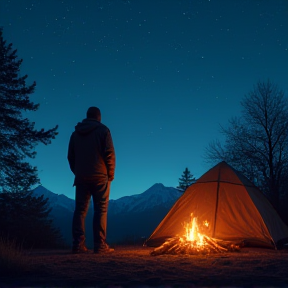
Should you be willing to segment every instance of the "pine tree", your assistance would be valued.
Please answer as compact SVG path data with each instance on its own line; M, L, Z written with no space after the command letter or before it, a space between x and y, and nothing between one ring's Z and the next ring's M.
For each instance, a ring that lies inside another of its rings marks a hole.
M52 246L61 240L61 236L58 230L52 226L52 222L49 218L50 209L47 205L47 201L41 197L33 197L31 187L39 182L37 167L33 167L27 160L36 156L35 147L40 142L46 145L51 143L51 139L56 138L58 125L46 131L43 129L37 131L34 127L36 124L23 116L23 112L32 111L36 111L40 106L30 101L29 96L34 92L36 85L35 81L31 86L26 84L27 75L20 77L20 67L23 59L17 59L17 50L13 50L12 44L7 45L3 37L3 29L0 27L0 207L1 211L0 216L0 234L12 237L15 240L34 247L52 245Z
M33 93L35 89L36 83L29 85L26 84L27 75L20 77L20 67L23 59L17 59L17 50L12 50L12 44L7 45L3 38L3 31L0 27L0 191L9 191L14 192L23 190L25 191L29 190L31 186L39 183L37 172L37 168L26 162L26 158L33 158L36 156L35 147L40 141L46 145L51 143L51 139L54 139L57 134L57 130L58 126L48 130L41 129L39 131L34 128L35 123L30 121L22 116L22 111L35 111L39 108L39 104L35 104L29 100L29 95Z
M53 221L49 216L51 209L48 203L48 198L44 199L43 195L39 197L34 197L31 191L26 193L22 191L20 192L4 192L0 193L0 208L1 212L0 217L0 228L1 226L0 236L8 237L9 239L17 242L24 248L52 248L64 246L64 241L60 231L53 226Z
M177 188L182 191L184 192L188 187L196 181L196 180L191 173L188 168L186 168L183 173L181 177L180 179L179 177L179 186Z

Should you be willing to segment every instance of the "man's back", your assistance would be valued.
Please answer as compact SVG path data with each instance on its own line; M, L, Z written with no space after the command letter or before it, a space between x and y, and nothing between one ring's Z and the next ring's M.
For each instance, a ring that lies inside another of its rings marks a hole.
M85 119L76 125L75 130L72 134L69 143L68 158L71 169L75 175L75 184L80 183L92 182L96 179L105 175L109 176L114 178L115 160L115 154L112 140L110 132L106 126L94 119Z

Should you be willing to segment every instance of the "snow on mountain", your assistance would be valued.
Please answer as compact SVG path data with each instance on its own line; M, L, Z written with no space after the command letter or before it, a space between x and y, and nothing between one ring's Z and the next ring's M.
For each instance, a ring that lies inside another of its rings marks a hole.
M143 193L130 196L125 196L120 198L116 200L109 200L109 212L115 213L115 214L119 213L140 212L151 209L156 206L171 207L171 203L173 204L182 194L176 188L170 187L165 187L163 184L157 183L144 192Z
M58 209L59 207L59 206L68 210L74 212L75 205L75 201L62 194L56 194L50 191L41 185L40 185L34 189L33 192L34 196L41 197L39 196L44 195L44 199L48 198L49 205L53 208L57 207Z
M171 207L171 203L174 203L182 194L176 188L170 187L165 187L163 184L157 183L144 192L140 194L122 197L116 200L110 200L108 208L109 208L109 212L115 214L119 213L140 212L151 209L156 206ZM69 198L62 194L60 195L54 193L50 191L41 185L35 188L33 192L35 196L39 196L44 195L44 198L49 198L49 203L52 208L58 206L59 206L73 212L75 207L75 201Z

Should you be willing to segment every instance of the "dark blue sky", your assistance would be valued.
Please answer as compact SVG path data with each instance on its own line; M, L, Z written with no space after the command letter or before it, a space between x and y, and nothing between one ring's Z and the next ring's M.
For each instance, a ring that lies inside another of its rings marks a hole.
M282 0L147 0L85 0L81 1L71 0L0 0L0 25L4 30L4 38L18 49L18 56L24 60L20 75L28 74L27 84L37 81L37 90L30 98L41 106L39 110L27 116L36 123L38 128L51 128L59 123L59 135L50 146L39 145L37 158L33 162L38 168L42 184L51 191L74 198L73 177L67 162L67 144L75 125L84 118L88 106L98 106L102 112L102 122L110 128L115 145L117 161L115 179L111 187L111 198L116 199L122 196L141 193L156 183L177 187L179 178L187 166L196 179L212 167L204 162L204 151L210 141L220 138L219 125L225 126L231 117L240 115L241 109L240 101L259 80L271 80L288 94L288 0Z

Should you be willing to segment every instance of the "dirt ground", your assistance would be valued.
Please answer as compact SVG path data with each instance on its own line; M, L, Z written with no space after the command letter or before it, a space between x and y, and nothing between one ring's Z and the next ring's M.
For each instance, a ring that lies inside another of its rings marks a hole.
M99 255L92 253L72 255L69 250L49 250L33 251L28 255L31 265L23 275L0 275L0 287L102 287L204 287L288 287L288 251L251 248L243 248L238 252L234 252L205 255L169 255L151 256L150 253L154 248L137 246L116 246L113 254Z

